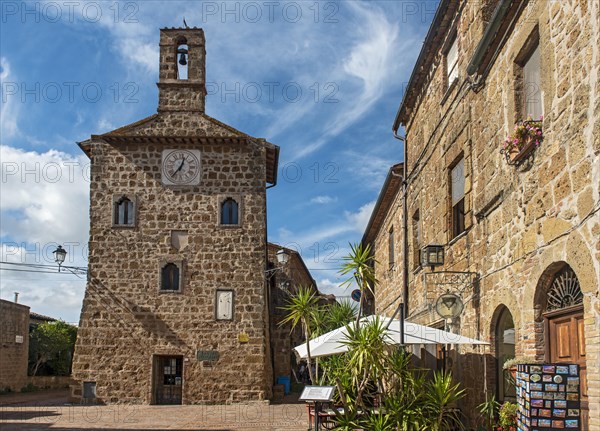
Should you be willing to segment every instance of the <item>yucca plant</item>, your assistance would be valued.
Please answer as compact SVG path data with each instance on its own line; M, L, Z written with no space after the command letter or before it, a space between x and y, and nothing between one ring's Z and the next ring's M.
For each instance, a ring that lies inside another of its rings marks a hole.
M340 274L345 275L352 274L349 278L343 282L341 286L349 286L355 281L361 293L358 312L356 316L356 326L358 326L363 308L364 300L366 293L373 293L372 287L377 283L374 267L375 261L370 244L365 246L361 243L355 245L350 244L351 251L348 255L343 257L344 264L340 270Z
M429 428L434 431L444 431L457 428L464 429L458 411L455 407L457 402L465 396L465 389L460 389L458 383L454 384L451 373L442 371L436 371L433 376L433 379L428 382L426 396L426 404L431 422Z
M309 374L311 382L316 382L311 365L311 358L309 342L312 334L312 327L315 316L318 312L318 303L319 299L313 289L303 286L299 286L295 295L291 296L287 304L282 309L287 312L284 318L280 321L279 325L283 325L287 323L291 323L291 332L299 325L301 325L304 333L307 345L307 362Z

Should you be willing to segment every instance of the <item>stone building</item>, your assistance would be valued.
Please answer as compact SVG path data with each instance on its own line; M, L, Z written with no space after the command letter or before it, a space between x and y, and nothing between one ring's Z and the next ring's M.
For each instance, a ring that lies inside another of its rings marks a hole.
M387 313L391 315L397 309L401 295L401 279L403 266L401 237L403 223L402 214L402 182L403 164L399 163L391 167L385 180L366 228L361 243L370 245L375 261L374 265L375 277L378 282L375 288L375 307L377 313Z
M263 139L253 138L205 114L205 40L203 29L173 29L160 30L160 59L158 112L140 121L102 135L95 135L79 145L91 160L89 270L73 364L73 377L78 383L72 389L74 398L92 402L172 404L217 403L268 400L272 390L267 286L266 185L275 185L279 148Z
M300 327L295 328L292 332L291 324L280 325L281 320L285 317L286 312L283 308L287 305L290 298L297 290L299 286L310 287L318 294L316 284L299 253L291 249L282 247L272 243L268 243L268 252L270 268L274 270L269 278L270 308L269 313L271 317L270 322L270 331L274 381L281 376L292 378L291 371L294 364L294 355L292 349L304 341L304 336ZM285 250L289 256L289 260L287 264L275 271L276 265L276 253L280 250Z
M404 168L407 229L400 234L408 244L403 253L407 290L398 285L398 292L407 306L407 319L427 325L445 324L435 310L435 299L448 290L464 302L464 311L450 322L450 330L491 342L490 348L459 347L452 351L447 365L469 390L461 407L474 427L475 407L489 393L504 401L515 394L504 382L502 364L507 357L532 357L535 361L577 363L581 369L581 429L600 430L600 216L599 212L600 162L600 4L597 0L548 1L544 0L441 0L417 61L392 128L404 142ZM529 118L540 119L543 139L538 145L527 146L515 158L502 152L504 140L519 123ZM443 245L444 264L433 267L423 265L421 250L428 245ZM385 239L387 224L382 224L380 253L386 263ZM378 305L387 306L389 296L384 286ZM391 315L393 307L382 311Z
M27 384L28 357L29 347L29 307L21 304L4 300L0 300L0 336L1 340L0 351L0 390L5 390L18 391Z

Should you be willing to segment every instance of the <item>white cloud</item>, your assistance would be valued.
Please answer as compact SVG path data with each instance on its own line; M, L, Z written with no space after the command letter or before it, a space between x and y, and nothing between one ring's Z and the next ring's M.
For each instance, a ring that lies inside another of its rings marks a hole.
M18 135L18 122L19 108L18 99L19 89L16 87L19 85L15 77L11 75L11 70L9 61L4 57L0 57L0 81L2 84L2 97L0 111L0 136L3 141L7 138L11 138Z
M354 230L358 232L363 233L367 225L376 203L374 200L360 207L359 211L354 213L350 212L345 212L345 216L348 221L352 224Z
M52 252L59 243L68 251L66 264L70 266L86 266L89 223L89 162L84 155L76 157L54 150L43 153L22 150L5 145L0 145L1 168L1 189L0 202L2 223L0 229L2 243L0 260L18 263L49 265L50 274L12 271L2 271L0 282L1 295L5 299L11 299L14 291L21 292L20 302L27 304L36 312L62 318L72 322L77 321L84 292L85 281L67 273L58 274L55 269ZM11 269L20 269L17 265Z
M336 200L338 199L327 195L320 195L315 197L310 200L310 203L317 204L327 204L338 201Z

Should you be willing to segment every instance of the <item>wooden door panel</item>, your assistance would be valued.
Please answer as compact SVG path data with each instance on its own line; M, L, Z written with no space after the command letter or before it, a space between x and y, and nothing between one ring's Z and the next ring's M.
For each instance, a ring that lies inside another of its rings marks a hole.
M570 314L549 318L547 327L549 331L548 337L549 347L549 355L548 362L553 363L567 363L578 364L580 369L581 423L583 431L588 430L588 419L589 415L586 360L583 312L577 311Z
M576 325L577 329L578 351L579 357L585 360L586 350L584 334L584 321L583 316L580 316L576 318L577 326Z

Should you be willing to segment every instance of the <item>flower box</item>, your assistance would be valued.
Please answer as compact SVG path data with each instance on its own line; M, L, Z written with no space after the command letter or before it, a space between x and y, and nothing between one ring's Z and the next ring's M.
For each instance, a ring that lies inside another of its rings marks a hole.
M504 142L501 152L505 155L509 164L517 164L527 157L536 147L540 145L544 137L542 127L542 119L536 120L529 118L528 120L521 122L515 126L513 134L509 135Z

